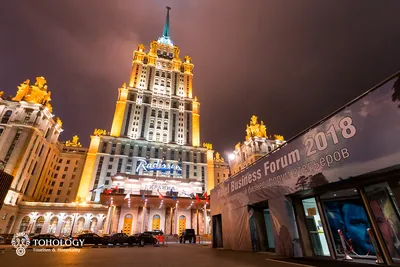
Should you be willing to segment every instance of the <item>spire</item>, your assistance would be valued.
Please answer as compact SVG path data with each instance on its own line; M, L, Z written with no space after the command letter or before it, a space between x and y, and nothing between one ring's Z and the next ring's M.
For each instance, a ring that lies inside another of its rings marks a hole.
M168 6L166 6L167 10L166 20L164 26L163 33L163 37L168 38L170 37L169 30L169 12L171 8Z
M166 6L167 10L166 20L164 26L163 32L163 36L158 39L158 42L166 45L170 45L173 46L172 40L170 38L169 20L169 12L171 8L168 5L167 8Z

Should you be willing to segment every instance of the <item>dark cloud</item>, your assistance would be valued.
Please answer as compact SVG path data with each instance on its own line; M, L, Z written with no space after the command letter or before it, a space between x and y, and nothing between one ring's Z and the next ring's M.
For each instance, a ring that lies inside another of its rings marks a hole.
M281 133L288 138L309 126L398 70L400 59L398 51L400 24L398 19L399 1L278 1L256 0L246 1L217 0L165 1L159 0L123 1L93 0L77 1L7 0L0 3L0 88L8 94L14 94L17 85L28 77L45 76L52 92L54 111L64 122L65 131L61 139L68 139L73 134L78 133L86 144L94 128L110 129L118 87L128 80L131 66L132 52L140 42L146 45L161 35L165 13L165 5L171 5L171 33L174 43L180 47L183 55L188 54L192 57L195 65L194 93L198 96L201 103L201 125L202 141L212 142L215 148L224 153L232 150L235 144L245 138L245 126L253 113L263 119L270 133Z

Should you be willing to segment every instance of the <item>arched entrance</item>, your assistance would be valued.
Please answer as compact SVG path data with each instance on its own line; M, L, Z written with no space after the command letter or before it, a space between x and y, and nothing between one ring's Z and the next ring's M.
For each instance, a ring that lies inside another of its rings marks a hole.
M94 233L96 230L96 229L98 222L97 218L93 217L90 222L89 230Z
M130 214L126 214L124 218L124 220L122 232L125 233L129 235L131 234L132 226L133 216Z
M61 230L61 235L68 236L69 236L71 232L72 219L73 218L69 217L65 219L64 222L63 226Z
M152 221L152 230L160 230L160 215L157 214L153 216Z
M186 217L184 215L180 215L182 216L179 216L179 234L183 232L186 228Z
M75 229L76 229L75 233L78 234L80 234L84 229L84 227L85 219L82 217L78 219L77 224Z
M27 231L30 220L30 217L29 216L25 216L22 220L19 228L19 232L23 232Z
M48 229L48 233L53 234L57 233L56 232L57 227L58 223L58 217L53 217L50 221L49 227Z
M36 234L40 234L45 220L43 216L39 216L41 217L38 217L35 224L35 228L34 233Z
M14 215L12 215L9 219L8 223L7 224L5 232L6 234L10 234L11 228L13 224L14 220Z

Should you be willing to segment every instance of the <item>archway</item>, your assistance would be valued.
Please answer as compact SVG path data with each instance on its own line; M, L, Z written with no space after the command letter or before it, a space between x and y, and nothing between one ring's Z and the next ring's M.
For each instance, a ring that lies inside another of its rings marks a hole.
M8 223L7 224L5 232L6 234L10 234L11 228L14 221L14 215L12 215L9 219Z
M53 217L50 221L49 227L48 229L48 233L53 234L57 233L56 232L57 227L58 223L58 217Z
M126 214L124 218L124 220L122 232L125 233L129 235L131 234L132 226L133 216L130 214Z
M69 217L64 220L64 224L61 230L61 234L65 236L69 236L71 232L72 219L73 218Z
M184 215L180 215L182 216L179 216L179 234L183 232L186 228L186 217Z
M75 233L78 234L79 234L84 230L84 226L85 220L83 217L80 217L77 222Z
M36 234L40 234L45 220L43 216L39 216L41 217L38 217L35 224L35 228L34 233Z
M29 216L25 216L22 220L20 225L19 232L23 232L27 231L30 220L30 217Z
M152 221L152 230L160 230L160 215L157 214L153 216Z
M89 230L94 233L96 229L98 222L97 218L93 217L90 222L90 225Z

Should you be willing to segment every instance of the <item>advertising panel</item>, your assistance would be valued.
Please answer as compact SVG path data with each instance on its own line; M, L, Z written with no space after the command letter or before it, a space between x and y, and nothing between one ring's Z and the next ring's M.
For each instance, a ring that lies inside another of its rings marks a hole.
M312 188L384 168L400 166L400 143L398 139L400 135L400 82L397 74L395 75L348 106L338 112L307 132L292 140L243 171L212 190L212 198L216 200L223 198L225 203L213 203L225 208L228 203L232 209L250 204Z

